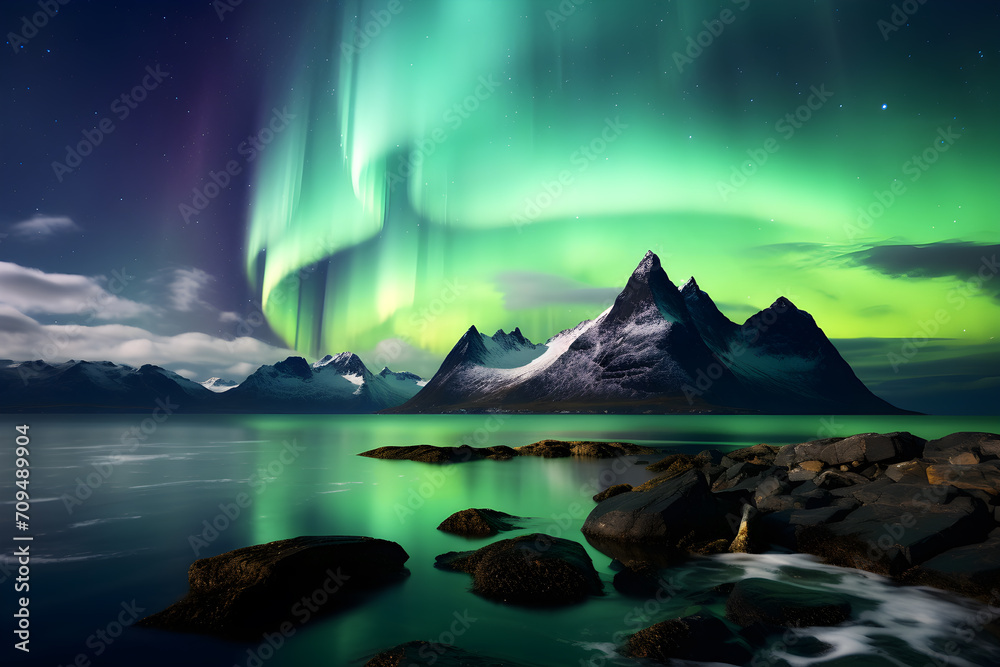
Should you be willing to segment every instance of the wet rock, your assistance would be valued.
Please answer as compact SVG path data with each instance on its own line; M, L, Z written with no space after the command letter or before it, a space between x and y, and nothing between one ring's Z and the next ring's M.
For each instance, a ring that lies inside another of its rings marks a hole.
M621 651L627 657L644 658L668 665L674 659L737 665L746 664L752 655L725 622L713 616L696 615L683 618L667 620L639 631L628 639Z
M634 489L631 484L624 483L613 485L593 496L593 500L596 502L600 502L614 496L624 493L630 492Z
M359 456L390 460L407 460L430 463L451 464L487 459L498 460L508 460L518 454L514 449L503 445L480 448L463 445L456 447L442 447L430 445L415 445L413 446L386 446L360 453Z
M891 576L899 576L903 571L950 549L983 540L993 525L992 518L981 503L969 497L956 497L946 504L928 504L919 508L879 503L862 506L838 522L827 524L807 533L800 534L799 549L818 555L837 565L861 569Z
M522 606L555 606L580 602L588 596L601 594L603 586L590 558L582 546L575 542L538 533L534 533L492 543L475 551L445 553L436 558L436 567L447 570L465 572L473 576L473 591L489 599Z
M733 537L724 519L726 513L709 489L706 480L699 472L692 470L679 477L668 480L645 492L636 491L615 496L599 503L585 520L582 530L592 544L603 552L627 564L646 549L660 551L666 560L683 550L679 546L683 539L688 544L726 539ZM639 545L639 550L627 549L628 545Z
M411 641L380 652L365 663L364 667L513 667L523 667L520 663L483 656L450 645L424 641Z
M408 559L406 552L397 543L366 537L330 537L300 537L243 548L193 562L188 572L190 590L183 599L164 610L140 620L138 625L178 631L208 634L231 639L255 640L267 632L298 624L300 615L310 606L328 613L357 602L359 593L395 582L407 573L404 564Z
M953 591L968 597L978 599L994 606L1000 603L1000 529L994 529L985 541L947 550L906 573L903 580L907 583L930 586Z
M616 573L613 580L613 587L624 595L646 599L653 598L661 601L669 599L683 591L679 583L671 580L665 572L659 568L651 566L642 566L635 569L625 567Z
M782 582L758 578L750 578L737 582L727 601L726 616L731 621L745 627L758 623L772 626L791 627L834 626L850 619L851 606L839 596Z
M785 547L794 550L799 550L800 535L805 531L842 519L857 507L848 507L829 506L810 509L794 509L778 511L761 516L758 522L758 530L761 538L769 543Z
M444 520L436 529L468 537L483 537L496 535L499 531L508 531L518 528L515 522L509 520L520 518L501 512L484 508L471 508L454 513Z

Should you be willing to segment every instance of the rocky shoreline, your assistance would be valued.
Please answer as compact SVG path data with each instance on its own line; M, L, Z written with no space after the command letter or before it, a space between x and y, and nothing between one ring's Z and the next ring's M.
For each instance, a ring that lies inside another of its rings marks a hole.
M905 431L823 439L779 447L763 444L727 452L705 450L697 454L670 454L646 467L659 475L639 486L612 484L593 497L596 504L582 526L582 538L613 560L614 588L623 595L653 595L676 565L692 557L729 552L796 552L817 556L827 563L888 576L902 585L931 586L996 606L1000 598L1000 434L958 433L928 441ZM295 600L323 587L322 577L338 573L360 604L365 590L390 585L406 574L407 553L396 543L364 537L299 538L250 547L194 562L189 572L191 591L184 600L141 621L146 626L250 640L281 627L281 613ZM850 616L850 606L833 596L804 600L786 585L765 579L746 579L713 593L725 601L725 617L704 611L655 623L625 638L617 653L662 663L680 659L743 665L764 642L789 628L838 625ZM476 550L438 555L435 567L472 575L471 592L502 604L536 607L568 606L605 593L604 586L584 548L576 541L535 533L492 542ZM414 460L437 464L526 456L618 458L660 453L628 443L567 442L548 440L521 447L385 447L360 454L374 458ZM367 665L513 665L448 646L415 641L388 649L371 658ZM520 528L519 518L486 508L469 508L446 518L438 528L474 539ZM994 616L982 625L1000 636Z

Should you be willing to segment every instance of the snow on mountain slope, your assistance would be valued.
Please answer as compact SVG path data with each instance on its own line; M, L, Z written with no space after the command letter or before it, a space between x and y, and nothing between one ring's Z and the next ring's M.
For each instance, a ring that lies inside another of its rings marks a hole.
M222 393L231 389L239 385L235 381L227 380L217 377L212 377L205 381L198 383L207 389L216 393Z

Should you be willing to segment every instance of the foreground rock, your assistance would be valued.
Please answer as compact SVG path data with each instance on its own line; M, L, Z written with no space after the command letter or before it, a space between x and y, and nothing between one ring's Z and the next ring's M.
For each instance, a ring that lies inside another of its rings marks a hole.
M498 532L516 529L518 525L508 520L520 518L501 512L484 508L470 508L452 514L436 528L443 531L468 537L484 537L496 535Z
M450 645L421 641L411 641L381 652L365 663L364 667L418 667L422 666L449 667L522 667L513 662L478 655Z
M395 460L409 460L432 463L458 463L488 459L493 460L508 460L516 456L536 456L548 458L580 457L593 458L612 458L645 454L655 454L658 450L629 443L613 442L542 440L531 444L515 448L502 445L479 448L466 445L455 447L441 447L429 445L397 446L386 446L363 452L358 455L373 458Z
M690 470L681 476L666 480L646 491L635 490L613 496L599 503L585 521L582 531L591 543L603 552L627 565L651 562L658 565L665 565L677 560L688 551L723 540L720 551L727 549L733 537L725 518L724 502L713 495L704 476L698 470Z
M744 628L760 623L766 626L791 627L831 626L846 622L850 617L852 607L838 596L831 594L823 594L813 589L807 589L782 582L756 578L737 581L726 603L726 617Z
M408 572L403 565L408 559L406 552L397 543L368 537L325 536L321 537L300 537L243 548L193 562L188 572L190 590L183 599L162 611L140 620L139 625L177 631L203 633L231 639L254 640L266 632L299 625L303 619L337 610L357 601L358 594L397 581Z
M833 564L862 569L893 577L902 582L925 583L988 601L1000 581L1000 435L985 433L955 433L931 442L905 432L823 439L779 448L760 444L725 454L708 451L695 456L674 454L649 467L662 475L631 490L601 500L584 523L583 532L596 548L636 570L668 564L689 553L781 547L816 555Z
M747 664L752 654L747 648L739 643L736 636L723 621L713 616L694 615L683 618L664 621L639 631L629 638L621 652L630 657L650 659L663 664L672 664L672 659L737 665Z
M522 606L554 606L577 603L591 595L602 595L603 586L590 558L581 545L575 542L538 533L534 533L493 543L475 551L445 553L437 557L436 566L442 569L470 573L473 577L473 591L489 599Z

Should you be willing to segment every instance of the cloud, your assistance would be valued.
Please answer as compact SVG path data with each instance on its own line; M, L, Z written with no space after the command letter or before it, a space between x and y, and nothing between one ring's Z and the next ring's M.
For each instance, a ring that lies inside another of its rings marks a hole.
M79 231L80 227L70 218L62 216L38 216L16 223L11 226L11 233L20 238L37 240L50 237L60 232Z
M142 328L120 324L106 324L94 326L62 325L42 325L8 307L0 306L0 347L5 358L24 361L42 359L53 363L73 359L95 361L108 361L136 366L149 363L172 369L181 368L192 377L216 375L239 379L263 364L271 364L298 353L288 349L276 347L254 338L245 337L228 340L202 333L191 332L170 336L158 335Z
M538 272L516 271L506 271L498 274L496 278L496 286L503 293L504 303L507 310L517 310L563 304L593 304L610 305L621 291L621 288L596 288L564 277Z
M212 308L209 304L201 298L201 292L209 283L215 280L213 276L198 268L176 269L169 287L170 301L175 310L183 312L190 312L195 306Z
M82 275L50 273L9 262L0 262L0 304L9 305L21 313L34 314L67 315L72 314L104 320L133 318L151 313L153 309L147 305L119 297L113 292L120 291L135 276L129 276L123 271L112 271L112 279L87 277Z
M963 281L977 277L987 280L998 272L997 256L1000 252L1000 245L987 245L968 242L949 241L922 245L881 245L846 255L854 264L866 267L894 277L922 278L953 277Z

